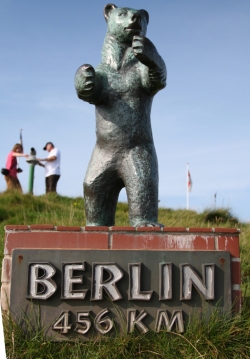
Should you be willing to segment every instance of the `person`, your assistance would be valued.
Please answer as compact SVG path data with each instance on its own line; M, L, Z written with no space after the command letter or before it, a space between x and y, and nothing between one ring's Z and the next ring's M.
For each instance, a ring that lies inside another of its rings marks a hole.
M28 158L30 156L27 154L23 154L23 147L21 144L17 143L18 144L15 144L11 152L8 154L6 162L6 169L10 170L9 171L9 174L4 176L6 181L7 186L7 190L11 189L15 189L21 191L22 193L22 188L17 176L17 173L19 173L23 171L19 168L17 168L17 157L24 157Z
M52 142L47 142L43 149L43 150L47 150L49 153L48 157L43 159L37 158L38 162L38 166L39 165L45 168L45 179L46 193L52 192L56 192L57 183L60 177L60 151L56 148ZM45 164L40 163L45 161Z

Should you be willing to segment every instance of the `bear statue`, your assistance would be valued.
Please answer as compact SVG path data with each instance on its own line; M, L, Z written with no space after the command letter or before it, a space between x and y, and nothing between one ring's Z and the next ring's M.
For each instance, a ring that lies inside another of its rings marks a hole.
M113 226L115 221L115 214L119 193L124 186L127 193L129 209L129 219L131 226L139 227L144 226L154 227L152 226L164 227L158 222L158 166L152 133L150 115L153 98L155 94L166 86L166 68L163 60L150 40L145 37L149 18L147 11L128 8L120 8L113 4L107 4L104 9L104 16L107 22L107 32L102 50L102 59L100 65L95 69L89 64L82 65L77 71L75 77L75 88L80 99L96 106L96 142L84 181L84 189L85 207L87 226Z

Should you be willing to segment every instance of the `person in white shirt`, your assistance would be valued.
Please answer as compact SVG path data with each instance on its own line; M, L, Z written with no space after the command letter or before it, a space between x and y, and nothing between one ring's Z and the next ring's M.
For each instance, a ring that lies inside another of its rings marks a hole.
M56 148L54 146L52 142L47 142L43 149L43 150L47 150L49 153L48 157L44 159L41 159L37 158L38 162L39 165L45 168L45 177L46 193L52 192L56 192L57 183L59 179L61 174L60 171L60 151ZM39 161L45 162L45 164L43 164Z

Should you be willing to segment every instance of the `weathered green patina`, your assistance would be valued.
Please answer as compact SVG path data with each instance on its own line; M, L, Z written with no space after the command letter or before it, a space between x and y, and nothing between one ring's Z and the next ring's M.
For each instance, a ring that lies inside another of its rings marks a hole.
M116 206L120 190L125 187L127 192L129 207L129 218L131 226L163 226L158 223L158 166L152 133L150 115L153 98L155 94L166 86L166 69L165 64L151 41L145 37L149 16L145 10L136 10L128 8L119 8L112 4L107 4L104 9L104 14L108 27L102 51L102 62L95 70L91 65L85 64L77 70L75 78L75 87L79 98L96 106L96 131L97 139L87 171L84 183L85 206L87 225L106 226L114 226Z

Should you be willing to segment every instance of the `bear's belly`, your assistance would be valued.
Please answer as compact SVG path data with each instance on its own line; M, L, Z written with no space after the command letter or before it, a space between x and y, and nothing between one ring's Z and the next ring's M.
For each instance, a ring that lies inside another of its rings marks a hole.
M122 96L102 106L96 106L96 127L97 143L107 146L113 146L132 147L142 143L151 143L153 142L150 118L151 105L152 101L149 97L144 99L136 98L131 99L126 96Z
M141 84L141 76L138 70L137 66L132 66L128 71L108 71L104 100L101 105L96 105L96 127L97 141L100 145L113 146L132 147L142 143L153 143L150 119L150 115L152 103L152 97L143 88Z
M110 99L115 96L115 97L121 95L126 94L131 97L136 95L140 96L141 91L144 91L141 84L141 75L139 67L137 63L133 64L135 65L126 68L121 69L118 71L111 70L113 71L106 72L107 80L107 85L106 90L108 94Z

